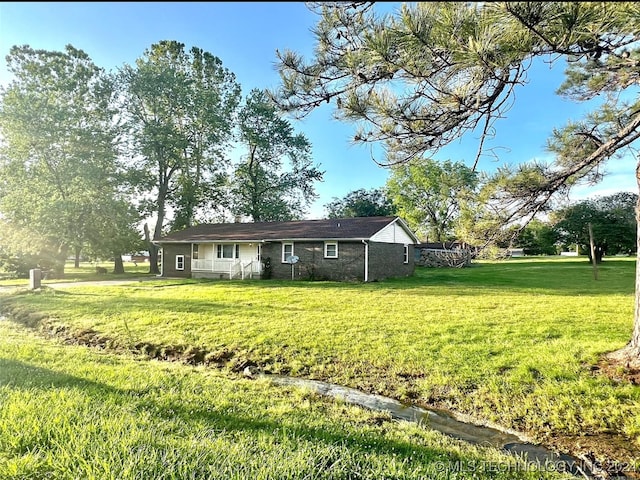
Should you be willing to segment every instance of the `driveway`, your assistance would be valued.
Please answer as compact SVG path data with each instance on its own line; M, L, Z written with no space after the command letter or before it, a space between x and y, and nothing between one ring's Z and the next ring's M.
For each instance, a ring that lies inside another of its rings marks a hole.
M160 277L141 277L137 278L114 280L103 280L83 281L67 282L45 283L41 285L53 288L63 288L79 286L105 286L120 285L132 283L136 283L149 281L160 280Z
M42 283L42 286L56 289L59 288L65 288L81 286L107 286L120 285L152 281L164 279L168 279L165 277L145 276L147 277L140 277L127 279L109 280L78 281L72 282L68 282ZM12 290L18 288L28 288L29 284L28 283L23 285L14 285L0 286L0 292Z

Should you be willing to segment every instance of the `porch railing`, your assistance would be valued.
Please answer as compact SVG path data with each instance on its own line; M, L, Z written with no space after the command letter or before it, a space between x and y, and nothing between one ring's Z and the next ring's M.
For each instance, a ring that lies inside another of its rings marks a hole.
M234 261L233 260L203 259L193 259L191 268L195 271L225 272L225 273L229 271L230 265L232 265Z
M242 276L242 265L240 260L235 260L229 267L229 279L237 278L238 276Z
M227 259L223 260L213 259L192 259L192 271L201 271L221 273L228 273L230 278L252 278L257 274L261 274L261 262L257 260L251 260L243 262L241 259Z
M242 265L242 279L245 279L248 275L248 278L253 278L253 274L261 274L261 262L256 260L252 260Z

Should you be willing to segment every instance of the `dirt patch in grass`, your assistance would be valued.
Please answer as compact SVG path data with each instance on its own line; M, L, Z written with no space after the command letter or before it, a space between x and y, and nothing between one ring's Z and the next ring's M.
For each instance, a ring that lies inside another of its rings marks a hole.
M600 433L593 435L577 436L561 435L550 437L546 440L545 444L552 449L563 452L568 452L573 456L585 462L592 472L599 474L604 478L619 478L640 479L640 464L638 464L639 452L638 448L634 447L631 440L615 434Z
M628 382L634 385L640 385L640 367L631 364L622 359L614 358L609 356L601 359L597 366L592 367L592 371L596 374L604 375L617 383Z

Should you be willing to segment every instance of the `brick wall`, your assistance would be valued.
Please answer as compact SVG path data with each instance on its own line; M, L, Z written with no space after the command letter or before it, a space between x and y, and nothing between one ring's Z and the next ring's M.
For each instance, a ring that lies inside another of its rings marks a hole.
M404 277L413 275L415 268L415 262L413 245L409 245L408 263L404 265L404 245L387 243L369 242L369 281L382 280L386 278L399 277Z
M183 277L187 278L191 277L191 244L163 244L162 263L162 275L165 277ZM184 270L176 270L176 255L184 255Z
M315 242L294 242L294 255L299 256L299 261L294 266L294 279L317 280L358 281L364 280L364 245L360 242L338 242L338 258L324 258L324 241ZM282 263L282 242L274 242L263 245L262 258L271 257L272 279L292 279L292 273L291 264Z
M324 258L324 242L294 242L294 255L299 256L299 261L294 266L293 279L315 280L364 281L364 245L360 242L338 242L338 258ZM369 242L369 281L382 280L386 278L410 276L414 273L415 263L413 246L409 244L409 263L404 265L404 246L400 244ZM264 244L262 251L262 259L270 257L272 269L272 279L292 279L292 269L290 264L282 263L282 243L278 242Z

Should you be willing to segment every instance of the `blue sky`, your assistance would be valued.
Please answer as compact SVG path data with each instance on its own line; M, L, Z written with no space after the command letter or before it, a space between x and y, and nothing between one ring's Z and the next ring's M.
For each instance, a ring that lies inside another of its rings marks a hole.
M10 79L4 59L12 45L27 44L36 49L63 50L67 43L85 51L96 64L108 70L114 70L126 63L131 65L152 44L162 40L174 40L184 43L186 47L197 46L220 58L224 66L235 73L245 95L253 88L272 88L278 86L279 78L275 68L275 49L290 49L309 57L313 49L313 36L310 30L316 24L316 16L301 2L29 2L25 3L1 2L0 10L0 84L5 85ZM479 168L490 170L501 164L546 158L545 142L553 127L559 127L569 118L578 118L587 107L564 100L553 93L562 81L562 70L540 63L530 69L529 84L517 90L514 105L504 119L498 120L496 137L487 145L494 148L499 159L484 157ZM304 133L312 143L314 160L326 172L324 182L317 185L318 199L307 214L310 219L324 216L323 206L335 197L341 197L358 188L372 189L383 186L389 173L373 162L368 148L350 144L356 126L333 120L331 107L327 104L302 121L291 121L297 131ZM577 189L572 198L579 199L621 191L636 191L633 159L608 163L606 180L595 187ZM471 134L440 152L435 158L472 163L475 155L476 138ZM394 4L384 4L385 8L392 9Z

